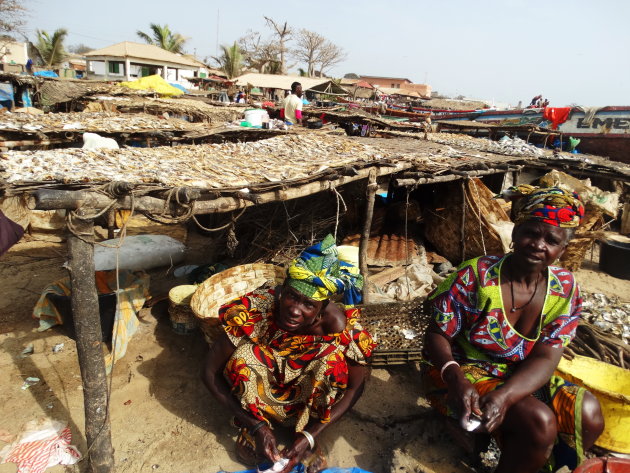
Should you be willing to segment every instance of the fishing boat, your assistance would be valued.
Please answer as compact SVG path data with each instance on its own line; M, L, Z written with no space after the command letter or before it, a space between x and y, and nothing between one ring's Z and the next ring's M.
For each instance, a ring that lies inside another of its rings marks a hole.
M529 125L534 125L541 129L552 130L560 134L560 139L571 137L580 138L579 151L609 157L614 160L630 164L630 106L608 106L595 108L574 107L570 108L565 120L555 129L551 121L545 117L545 109L537 108L506 110L483 110L468 112L457 112L432 115L432 121L439 123L444 122L471 121L508 128Z

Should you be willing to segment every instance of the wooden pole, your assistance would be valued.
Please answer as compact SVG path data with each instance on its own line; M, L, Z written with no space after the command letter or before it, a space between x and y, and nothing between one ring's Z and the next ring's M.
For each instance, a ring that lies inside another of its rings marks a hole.
M376 191L378 187L376 176L376 171L373 170L369 173L368 180L366 201L365 218L360 242L359 255L359 269L364 278L363 297L363 304L369 304L369 284L368 273L367 252L373 215Z
M95 278L93 220L84 221L74 218L73 226L78 236L71 232L68 239L69 255L69 270L72 290L71 301L76 337L76 342L83 387L86 437L88 448L88 471L95 473L111 473L114 468L114 463L108 407L108 387L104 360L101 344L102 340L98 299Z

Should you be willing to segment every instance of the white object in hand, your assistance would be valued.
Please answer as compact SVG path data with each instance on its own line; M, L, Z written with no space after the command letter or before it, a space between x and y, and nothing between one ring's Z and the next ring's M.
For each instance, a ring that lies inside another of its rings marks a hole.
M477 429L481 424L481 420L475 417L469 417L468 421L466 422L465 429L470 432L471 432Z
M281 458L281 459L275 462L271 467L267 469L262 471L258 470L259 473L277 473L282 471L286 466L289 462L289 459L285 458Z

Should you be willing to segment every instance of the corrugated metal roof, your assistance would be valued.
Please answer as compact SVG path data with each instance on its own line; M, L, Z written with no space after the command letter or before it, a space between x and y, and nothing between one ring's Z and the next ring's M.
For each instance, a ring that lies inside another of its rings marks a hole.
M128 58L132 58L149 60L187 66L195 68L200 68L200 62L190 59L184 56L170 52L156 46L152 45L125 41L97 50L86 53L85 57L89 59L96 57L110 57L123 59Z

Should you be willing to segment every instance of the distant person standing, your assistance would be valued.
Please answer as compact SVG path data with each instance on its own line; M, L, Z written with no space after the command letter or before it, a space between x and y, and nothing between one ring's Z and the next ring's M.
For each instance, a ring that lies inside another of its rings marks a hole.
M302 96L302 85L298 82L293 82L291 86L291 94L286 97L283 104L284 116L285 121L286 121L293 125L299 124L302 125L302 109L303 103L301 98Z

